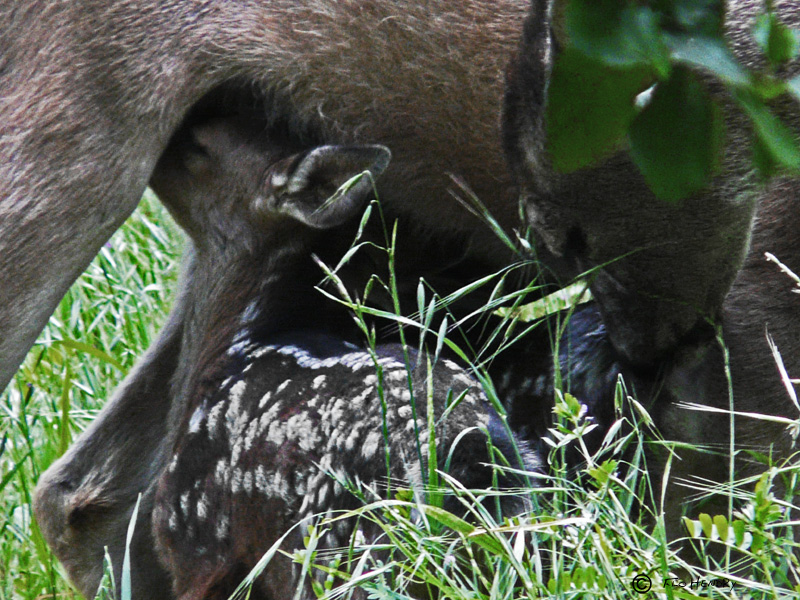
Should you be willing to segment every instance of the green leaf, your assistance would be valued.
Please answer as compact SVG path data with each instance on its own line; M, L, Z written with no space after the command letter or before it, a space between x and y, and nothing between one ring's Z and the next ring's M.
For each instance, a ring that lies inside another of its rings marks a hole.
M59 429L59 436L60 440L59 447L59 455L63 455L67 450L71 441L70 428L71 419L70 414L70 390L73 384L73 376L69 361L66 361L66 366L60 400L61 418L61 423Z
M774 13L766 13L758 17L753 27L753 35L756 41L773 65L781 65L797 57L800 50L800 39L797 32L784 25Z
M753 25L752 30L752 35L756 42L763 52L768 53L770 31L775 17L770 13L765 13L758 16Z
M651 101L637 117L630 128L631 156L649 185L656 195L666 200L676 201L702 189L709 181L718 165L718 161L722 151L724 126L720 111L695 76L683 67L675 71L669 80L656 86Z
M613 67L627 67L639 65L652 65L665 74L669 72L668 52L660 34L657 15L650 8L631 5L627 6L618 0L573 0L567 5L566 16L566 28L572 46L591 58Z
M695 522L689 518L683 515L682 519L685 526L691 538L697 537L698 532L695 527Z
M551 594L556 594L558 585L556 581L552 576L548 581L547 586L548 592Z
M673 60L695 67L698 67L709 72L728 84L738 86L748 86L751 78L747 72L738 62L722 40L715 38L681 35L667 37Z
M700 523L704 534L706 538L711 538L712 532L713 524L711 516L705 513L698 514L698 520Z
M472 525L462 519L443 509L438 507L423 504L416 507L421 510L429 517L435 520L449 528L467 537L494 555L500 555L504 552L502 545L488 533L476 533L478 530Z
M800 169L800 154L795 137L789 128L774 115L770 111L766 104L753 94L744 90L737 90L733 95L751 119L758 139L763 146L763 150L768 153L777 164L793 170Z
M131 565L130 550L142 496L140 492L138 497L128 524L121 577L121 589L120 594L121 600L131 600L132 596L131 573Z
M788 91L787 83L776 77L767 74L759 73L753 78L748 89L766 102L777 98Z
M776 174L778 170L778 165L771 152L759 136L755 136L752 143L753 162L759 176L764 182Z
M755 553L756 553L763 547L765 540L764 536L759 533L753 532L753 539L750 546L750 550Z
M736 546L741 548L744 543L744 538L746 523L742 520L735 520L732 524L733 529L734 533Z
M434 361L438 361L438 357L439 358L445 342L448 331L448 320L446 314L441 322L440 327L437 334L437 343L434 356Z
M355 239L361 239L363 235L363 232L368 222L371 215L372 209L372 202L366 208L362 216L359 226L357 234Z
M111 365L120 371L124 373L125 369L118 361L106 353L89 344L71 339L67 338L53 343L53 346L61 345L61 346L89 354Z
M728 521L724 515L715 515L713 518L714 525L720 537L723 542L728 540Z
M32 453L32 451L29 451L13 463L13 468L3 476L0 480L0 491L2 491L20 469L23 467L24 463Z
M567 392L566 391L563 395L564 402L567 406L569 410L569 414L574 418L578 417L582 408L581 402L573 395Z
M589 475L598 483L600 488L606 485L614 472L618 466L618 462L614 460L605 460L600 466L588 469Z
M636 115L635 98L649 83L649 72L643 68L613 69L574 50L568 49L556 60L549 89L546 117L548 148L554 168L561 172L571 172L598 162L621 148L626 131Z

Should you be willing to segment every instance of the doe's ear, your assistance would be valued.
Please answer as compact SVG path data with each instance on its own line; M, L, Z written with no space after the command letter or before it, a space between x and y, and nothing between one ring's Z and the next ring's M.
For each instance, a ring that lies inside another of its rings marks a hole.
M318 147L297 159L283 163L285 170L274 172L268 180L277 212L288 215L313 228L324 229L340 225L358 213L373 190L373 179L378 177L387 167L391 158L390 149L380 145L327 145ZM356 177L368 170L373 176Z

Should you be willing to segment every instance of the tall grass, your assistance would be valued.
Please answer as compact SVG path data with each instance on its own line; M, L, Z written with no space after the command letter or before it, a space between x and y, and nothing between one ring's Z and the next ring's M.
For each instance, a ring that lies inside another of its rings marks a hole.
M616 401L635 407L632 412L617 411L618 418L598 452L585 454L585 467L577 471L566 466L565 447L581 447L581 436L591 427L577 399L558 391L555 424L549 435L548 476L529 492L536 511L505 522L475 501L475 491L461 489L443 473L438 477L441 489L429 492L457 494L472 515L468 522L422 503L420 497L400 488L392 498L337 517L373 522L384 534L374 542L355 536L348 548L323 551L319 540L331 523L323 519L307 532L306 547L293 556L309 572L318 569L313 588L319 597L350 598L356 589L366 590L371 598L402 599L426 589L441 598L464 600L543 598L799 598L798 549L791 524L798 510L791 505L799 470L790 464L769 465L758 481L732 482L734 514L693 516L685 523L696 552L676 541L667 542L662 517L642 499L675 482L652 481L648 475L646 446L654 440L646 413L619 382ZM149 344L165 317L174 289L182 236L157 202L147 195L138 211L108 244L60 305L0 402L0 523L0 599L29 600L77 598L31 519L30 496L39 474L61 454L94 417L122 377ZM400 322L409 328L409 343L417 344L426 339L437 356L445 343L460 351L434 323L442 322L446 302L437 302L421 287L417 316ZM511 325L521 314L536 319L550 310L541 304L531 309L509 309L502 336L525 328ZM558 309L585 292L579 286L567 300L557 298Z
M61 568L51 555L31 517L31 493L40 474L64 452L74 438L92 420L116 386L146 348L163 322L176 287L177 261L181 251L182 235L158 201L148 193L135 213L105 246L86 272L73 286L60 304L17 374L0 399L0 505L0 599L78 598L66 581Z
M669 479L669 467L663 481L649 478L649 445L658 445L663 453L672 454L679 446L659 437L645 408L629 395L621 377L616 386L615 419L598 450L591 453L582 438L595 427L578 399L559 389L555 389L555 421L544 441L549 448L546 477L535 477L540 486L526 490L534 510L517 518L503 520L476 500L475 490L465 490L441 472L438 491L433 478L428 479L427 499L454 493L470 513L469 522L421 501L420 496L401 491L393 498L369 504L366 508L319 522L309 532L305 548L293 557L313 579L311 564L327 575L326 586L317 581L313 587L319 598L350 598L356 589L367 591L370 598L397 599L423 597L464 599L579 598L617 598L643 595L670 598L800 598L800 544L794 539L797 508L793 505L800 469L790 461L767 465L760 477L694 488L698 494L729 496L727 514L693 513L692 518L684 518L686 537L668 540L663 514L648 499L654 497L656 506L667 487L687 484ZM580 301L586 290L577 285L565 301L563 293L522 308L518 291L504 298L496 283L505 276L499 274L480 283L494 289L491 304L515 305L499 312L507 319L497 328L496 336L507 338L512 353L517 318L523 317L545 327L547 314ZM452 340L443 339L447 317L433 316L459 297L459 291L447 299L430 299L421 285L418 295L418 312L410 318L397 318L397 324L410 330L409 339L434 339L436 357L444 344L465 360L471 357ZM358 530L348 548L323 552L316 550L325 530L344 517L374 522L384 533L374 543L358 539ZM477 371L492 404L502 413L502 408L483 372ZM567 447L581 451L583 467L576 469L566 458ZM370 311L348 297L344 302L359 315ZM330 585L335 577L347 583L337 588ZM478 284L470 284L463 293L472 293ZM499 492L478 491L478 497ZM485 312L498 312L490 305Z

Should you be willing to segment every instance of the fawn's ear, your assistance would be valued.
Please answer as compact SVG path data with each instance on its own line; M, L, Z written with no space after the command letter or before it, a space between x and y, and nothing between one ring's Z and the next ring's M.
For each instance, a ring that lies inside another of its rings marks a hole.
M373 182L388 166L391 156L389 149L380 145L357 145L351 146L325 145L277 164L267 179L276 212L290 216L313 228L324 229L337 226L357 215L373 191ZM373 177L365 176L358 177L368 170Z

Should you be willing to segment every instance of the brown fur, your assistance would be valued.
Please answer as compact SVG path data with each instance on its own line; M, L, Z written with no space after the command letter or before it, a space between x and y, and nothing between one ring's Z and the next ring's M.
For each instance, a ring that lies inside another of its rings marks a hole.
M394 210L409 214L418 231L468 238L466 253L505 262L503 249L448 194L451 172L464 179L506 227L515 225L517 212L496 140L503 66L516 43L527 6L524 0L365 4L356 0L218 2L214 1L91 0L77 4L19 0L0 7L0 61L0 254L0 388L7 382L64 292L136 205L165 146L195 105L215 89L222 100L213 110L223 110L231 96L261 105L267 116L287 120L333 143L376 142L390 146L396 160L385 178L387 200Z
M651 409L665 438L705 445L720 453L716 455L682 452L683 460L672 463L674 478L699 476L721 481L727 480L728 417L678 408L675 402L695 402L727 410L728 394L721 355L706 320L720 322L730 351L735 409L796 418L796 410L780 380L765 338L765 329L774 335L790 374L800 374L800 298L790 292L790 280L762 256L770 250L796 272L800 265L798 218L800 214L800 184L795 180L777 180L760 186L750 164L748 121L716 83L708 80L709 89L723 104L729 137L722 171L709 190L671 206L653 197L626 155L618 155L593 168L566 175L552 174L544 148L545 84L550 70L545 58L558 49L564 29L556 22L554 39L546 22L547 1L534 0L520 55L511 68L506 102L505 143L526 203L527 214L535 231L554 253L565 258L575 272L609 263L595 278L591 287L619 361L664 374L662 392ZM738 416L735 432L737 450L754 449L768 455L771 446L776 459L787 459L795 449L784 427ZM749 27L763 4L755 0L730 1L726 35L738 59L752 68L761 64ZM680 504L691 492L672 483L666 493L669 525L677 528ZM774 2L776 13L792 27L800 25L796 1ZM776 107L785 121L796 128L800 123L800 111L794 103L784 102ZM744 452L740 452L742 473L753 472ZM785 73L800 74L800 61L794 60Z
M723 105L730 138L721 173L708 191L672 205L654 197L624 152L595 167L562 176L551 171L544 148L544 86L550 70L545 58L558 51L560 40L549 36L549 29L543 25L548 3L538 1L527 25L521 56L511 70L506 105L506 145L525 200L528 218L540 240L555 254L571 262L573 274L604 265L593 281L592 294L598 299L614 345L631 362L645 364L668 353L706 318L717 318L722 303L744 259L748 245L753 212L761 189L752 170L748 144L749 122L718 84L706 77L709 88ZM751 1L731 2L728 37L740 61L750 65L758 64L758 54L749 32L750 23L762 3ZM792 2L775 6L790 24L797 23L797 12L791 10ZM798 110L787 106L784 115L792 124L800 124ZM789 71L799 72L797 63Z
M405 214L411 258L401 268L402 281L447 267L448 261L505 262L505 253L450 196L450 172L464 179L491 207L505 227L516 223L516 207L496 141L504 61L516 43L527 6L523 0L366 4L352 0L222 2L207 0L89 0L80 4L14 0L0 7L0 252L0 388L7 382L64 292L133 209L170 140L201 120L228 113L243 105L320 142L379 141L392 147L394 162L384 178L390 212ZM142 446L167 436L164 416L171 406L165 383L175 369L174 352L182 334L170 326L136 370L123 383L95 424L39 481L34 509L43 531L84 592L91 593L99 575L97 557L109 539L116 557L136 495L151 486L153 473L141 473L142 456L151 456L156 470L164 448ZM76 498L96 498L99 504L117 507L106 520L73 518ZM155 571L151 580L134 584L156 596L164 589ZM425 247L433 237L451 246L439 265L430 260L445 253ZM177 306L169 319L178 324L186 317ZM146 424L145 438L139 442L138 424ZM149 577L145 568L133 576Z

